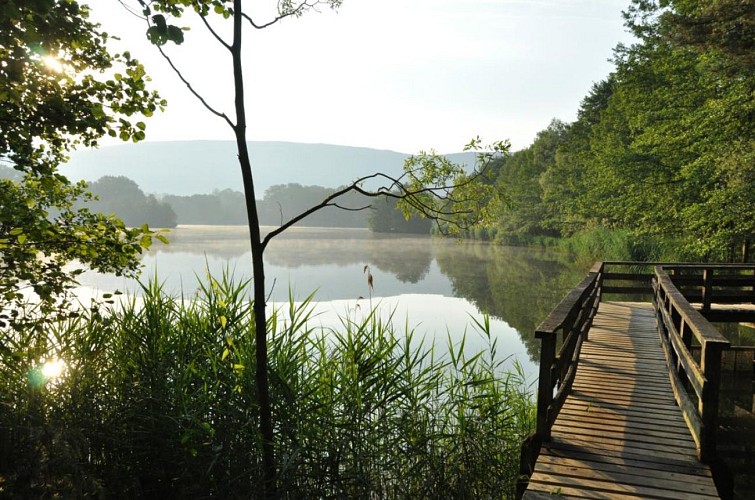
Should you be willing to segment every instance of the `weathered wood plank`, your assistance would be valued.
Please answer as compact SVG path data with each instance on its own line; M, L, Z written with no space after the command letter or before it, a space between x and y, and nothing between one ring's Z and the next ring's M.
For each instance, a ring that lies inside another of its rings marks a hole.
M621 462L615 463L608 461L603 461L586 459L564 458L557 457L550 455L545 455L538 463L538 465L555 467L562 466L573 468L585 468L608 473L623 473L637 476L641 478L664 479L674 482L686 484L692 484L702 486L704 490L710 494L716 494L715 489L711 489L710 478L706 476L665 471L642 467L635 464ZM686 490L686 488L681 484L676 487Z
M696 476L664 472L660 473L646 469L639 472L632 468L611 466L607 467L602 467L597 463L568 460L554 463L545 460L538 463L538 470L547 474L558 475L566 475L577 478L600 480L615 482L620 482L626 485L639 486L646 486L668 491L711 496L715 497L718 493L708 479Z
M578 489L584 492L588 491L611 494L615 498L620 495L621 497L634 496L645 498L679 500L699 500L705 498L719 498L715 495L711 496L698 493L687 493L673 490L661 489L651 486L638 485L615 481L573 477L568 475L540 473L538 480L531 484L534 490L549 492L553 494L569 495L562 490L569 487ZM585 498L595 498L590 495ZM596 497L598 498L612 498L610 497Z
M552 446L544 450L540 455L544 457L551 456L560 460L567 459L590 460L588 461L624 465L638 469L650 469L659 471L672 472L709 478L713 477L708 468L701 468L697 462L692 464L675 461L660 460L655 457L645 456L636 457L624 455L608 450L593 450L586 448L580 448L562 443L557 446Z

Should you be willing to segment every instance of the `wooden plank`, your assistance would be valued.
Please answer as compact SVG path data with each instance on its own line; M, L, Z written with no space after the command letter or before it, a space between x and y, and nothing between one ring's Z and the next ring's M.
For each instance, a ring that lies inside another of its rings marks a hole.
M597 374L581 373L579 379L575 381L577 385L582 384L586 386L605 387L609 387L617 391L636 391L648 393L654 393L667 394L671 387L669 381L661 378L661 383L653 384L644 384L630 377L612 377L607 374L603 375Z
M676 434L689 435L689 431L681 416L677 419L671 421L658 419L653 416L630 417L618 414L614 414L595 412L574 412L569 408L565 408L559 416L561 420L568 421L582 422L586 424L610 426L616 428L621 428L643 430L659 430L672 434Z
M639 401L633 401L630 406L628 402L613 398L609 395L602 397L596 397L581 393L572 393L572 399L590 404L594 407L609 408L619 410L632 408L632 409L661 414L674 414L678 412L678 407L673 404L657 404L653 402Z
M635 454L663 459L686 461L690 463L697 462L694 452L694 447L692 446L686 448L670 447L663 444L657 444L638 441L623 440L602 436L596 436L595 434L557 433L553 432L553 441L557 441L557 439L567 439L571 442L594 448L602 448L608 450L618 451L622 453Z
M637 475L650 478L666 478L675 481L706 486L708 491L711 491L710 477L680 472L674 472L661 470L657 470L647 467L647 463L618 460L613 461L597 460L589 456L585 458L571 458L557 457L550 455L544 455L537 465L563 465L569 467L589 468L598 471L623 473Z
M569 436L554 435L552 439L548 444L548 449L560 449L566 451L579 451L612 455L630 459L638 460L674 466L680 466L693 467L700 466L700 463L693 454L656 451L634 447L626 447L599 440L592 440L577 438Z
M620 482L627 485L644 486L665 490L671 492L678 492L716 497L717 491L707 478L689 475L615 466L599 467L599 464L569 460L557 463L551 463L545 460L538 463L538 471L546 474L563 475L615 482Z
M672 394L666 394L655 392L642 392L636 389L631 391L617 390L609 386L591 386L581 384L573 388L572 394L576 396L583 395L589 397L593 397L600 398L607 401L613 401L617 402L624 401L630 403L634 401L641 401L656 404L676 406L675 400Z
M633 447L651 450L668 451L690 453L696 452L694 445L684 436L675 435L671 436L659 432L651 433L647 432L633 433L623 429L612 430L608 429L585 428L571 423L565 424L557 422L552 429L553 434L567 435L577 439L591 440L596 439L600 442L604 442L619 445L628 448ZM600 438L595 438L596 432L600 432Z
M562 444L558 447L554 446L547 448L540 455L544 457L552 456L558 460L571 459L628 466L640 469L649 469L664 472L671 472L699 476L707 478L712 478L709 468L702 466L698 463L673 463L666 461L660 461L651 457L632 457L609 451L598 450L594 452L589 449L579 449Z
M673 433L668 431L666 427L658 425L657 426L647 425L642 426L621 424L603 420L597 421L579 419L559 418L556 424L560 428L578 429L579 428L611 434L616 434L620 433L628 435L637 435L651 439L657 438L666 439L672 438L677 439L680 433L685 439L687 436L681 432Z
M536 479L529 480L533 491L548 491L555 492L552 486L556 486L555 494L563 494L563 488L574 488L583 491L593 491L597 493L608 493L615 496L619 495L623 497L632 496L653 499L688 500L698 500L706 498L717 498L719 497L695 493L686 493L678 491L624 483L615 481L573 477L566 475L560 475L539 473ZM585 498L605 498L588 496ZM557 489L561 487L561 493Z

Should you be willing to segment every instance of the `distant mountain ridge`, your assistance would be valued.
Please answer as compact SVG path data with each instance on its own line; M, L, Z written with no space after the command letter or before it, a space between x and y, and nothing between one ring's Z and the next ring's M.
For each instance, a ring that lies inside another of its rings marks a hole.
M168 141L108 146L95 150L74 151L69 162L61 167L61 172L73 180L95 181L106 175L127 177L135 181L145 193L182 195L203 194L226 189L243 190L234 141ZM358 147L271 141L249 141L249 145L257 198L261 198L271 185L294 183L332 187L348 184L359 177L379 172L394 176L400 175L405 159L410 155L392 151ZM474 153L456 153L447 155L452 161L469 164L474 162Z

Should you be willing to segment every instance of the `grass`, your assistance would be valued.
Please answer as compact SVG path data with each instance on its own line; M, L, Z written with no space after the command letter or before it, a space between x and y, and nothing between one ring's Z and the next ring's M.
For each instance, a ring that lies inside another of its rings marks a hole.
M196 297L170 297L155 280L145 285L143 299L128 298L117 305L93 305L62 324L48 324L41 320L36 327L17 331L8 326L0 334L0 495L12 498L42 497L103 497L256 498L261 470L261 450L255 401L253 312L246 298L249 284L225 276L203 282ZM521 371L505 372L496 357L496 343L485 320L473 323L477 334L487 337L489 349L474 355L464 355L466 336L449 334L448 354L441 355L410 330L396 328L394 318L382 319L374 310L363 317L342 317L339 329L325 330L312 327L310 299L272 313L268 327L270 372L281 495L286 498L501 498L514 496L521 441L533 430L534 408ZM46 381L39 376L41 359L62 359L67 367L62 377Z

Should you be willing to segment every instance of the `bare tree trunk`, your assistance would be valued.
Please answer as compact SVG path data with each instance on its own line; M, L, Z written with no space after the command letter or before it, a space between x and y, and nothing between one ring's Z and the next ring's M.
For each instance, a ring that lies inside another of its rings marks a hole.
M250 160L246 136L246 117L244 99L244 86L241 55L242 9L240 0L234 0L233 40L232 49L235 97L236 124L234 128L238 151L238 157L242 175L250 236L253 274L253 309L255 317L256 361L255 379L259 408L260 430L262 439L263 465L263 493L265 498L277 498L277 487L273 440L272 410L269 391L265 291L265 281L263 255L264 247L262 243Z

